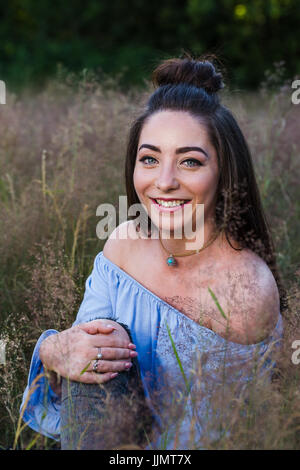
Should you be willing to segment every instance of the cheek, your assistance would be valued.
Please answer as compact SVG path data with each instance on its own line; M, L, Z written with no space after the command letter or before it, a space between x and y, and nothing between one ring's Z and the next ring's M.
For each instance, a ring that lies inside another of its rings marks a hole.
M134 187L136 192L139 193L141 188L141 179L138 170L135 169L133 175L133 181Z
M215 194L217 187L218 179L218 175L213 172L207 172L207 173L200 175L198 179L193 182L193 184L190 184L190 190L199 195L199 198L208 200L212 200Z
M148 186L150 178L142 171L138 169L135 169L133 175L133 182L136 192L142 192Z
M134 184L135 191L140 201L141 203L143 199L143 194L145 190L146 187L144 179L140 171L134 171L133 178L133 186Z

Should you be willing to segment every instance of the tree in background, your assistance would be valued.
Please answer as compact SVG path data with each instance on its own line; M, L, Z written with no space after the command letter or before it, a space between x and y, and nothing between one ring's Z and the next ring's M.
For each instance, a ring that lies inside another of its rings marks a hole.
M153 0L149 2L141 0L73 0L69 2L58 0L11 0L0 5L0 79L5 80L13 88L31 84L40 85L55 73L59 63L71 71L78 71L84 68L96 70L100 68L107 74L117 74L122 71L121 81L124 85L141 84L157 60L179 53L184 48L195 54L216 53L231 73L229 77L231 85L249 88L255 88L263 78L265 70L271 67L274 62L284 60L289 77L300 72L300 40L299 35L300 13L299 0Z

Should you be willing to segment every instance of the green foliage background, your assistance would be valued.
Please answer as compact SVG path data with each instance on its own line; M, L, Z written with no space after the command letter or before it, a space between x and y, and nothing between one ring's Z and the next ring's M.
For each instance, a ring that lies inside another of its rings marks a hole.
M214 53L219 57L227 70L233 71L227 79L231 85L254 89L262 80L265 72L275 61L285 61L288 77L300 73L300 43L299 36L300 12L299 0L153 0L149 2L144 0L75 0L64 2L60 0L11 0L0 5L0 77L13 90L27 85L42 86L47 78L56 73L57 65L61 64L69 70L75 72L86 68L114 75L121 73L123 86L142 84L157 61L187 49L195 54Z

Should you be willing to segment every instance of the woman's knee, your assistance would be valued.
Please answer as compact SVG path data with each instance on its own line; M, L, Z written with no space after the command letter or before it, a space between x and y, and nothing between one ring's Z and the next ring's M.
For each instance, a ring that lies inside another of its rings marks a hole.
M115 379L102 385L73 382L63 378L62 385L61 424L61 449L112 449L119 445L134 444L142 445L145 441L145 436L150 434L152 426L152 415L146 404L144 396L139 391L139 385L136 379L135 384L136 389L130 386L130 381L126 372L122 372Z
M127 371L122 371L113 379L101 385L95 384L87 384L73 381L63 378L62 383L61 424L61 433L62 449L73 448L108 448L126 442L142 442L144 438L144 427L150 432L153 420L152 415L146 403L140 372L139 364L137 358L132 358L132 367ZM127 325L106 319L109 322L113 323L115 327L126 334L132 343L131 333ZM108 431L112 433L111 437L107 436ZM117 435L114 435L114 430L118 430Z

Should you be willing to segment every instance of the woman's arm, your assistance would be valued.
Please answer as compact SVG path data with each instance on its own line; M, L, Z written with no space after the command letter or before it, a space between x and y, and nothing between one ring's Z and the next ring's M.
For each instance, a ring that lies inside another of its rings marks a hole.
M62 376L87 383L103 383L112 378L112 374L127 369L126 363L130 368L131 358L136 354L130 344L129 337L123 327L111 319L116 317L111 301L110 288L106 273L102 266L99 254L95 259L92 272L85 282L86 290L73 327L60 333L55 330L49 330L41 335L35 347L31 363L28 380L28 384L24 393L20 412L25 422L36 431L55 439L59 438L60 430L60 390L55 381L56 376ZM103 357L99 362L98 371L101 375L93 372L93 366L100 346ZM104 327L105 324L113 325L116 329ZM37 377L38 383L34 384Z
M79 381L87 383L103 383L111 379L112 371L127 370L124 365L131 362L131 357L137 356L132 345L128 342L129 336L123 327L114 321L105 319L93 321L73 327L60 333L55 330L47 330L39 338L33 352L28 378L28 383L24 392L20 412L25 422L35 431L53 439L59 440L60 434L60 410L61 404L60 387L57 383L57 376L72 377ZM100 345L105 360L101 360L99 369L103 369L104 374L97 374L91 370ZM90 361L91 363L85 372L80 374ZM104 325L110 324L109 328Z
M55 376L53 373L71 380L86 383L104 383L116 376L116 373L129 369L131 365L131 358L137 356L134 350L134 345L131 345L129 336L123 327L116 322L110 320L104 319L102 320L95 320L88 323L77 325L54 336L51 336L44 340L40 349L40 358L46 370L52 372L51 379L55 384ZM99 363L98 370L102 374L96 374L93 370L93 366L98 353L99 347L103 357Z
M60 398L50 386L46 376L44 367L39 355L41 345L48 337L57 335L59 333L55 330L48 330L42 333L35 346L32 357L28 376L28 380L26 388L23 394L22 402L20 408L20 413L23 419L33 430L53 439L59 440L60 428Z

